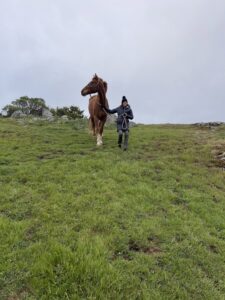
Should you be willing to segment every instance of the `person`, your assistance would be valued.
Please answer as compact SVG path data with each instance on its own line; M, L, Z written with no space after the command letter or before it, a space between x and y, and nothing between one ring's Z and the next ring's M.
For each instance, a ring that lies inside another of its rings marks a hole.
M131 108L126 97L124 95L122 98L121 105L118 107L114 109L109 109L105 107L104 108L107 113L112 114L117 113L118 115L117 122L118 142L118 147L120 147L121 148L123 140L123 136L124 134L124 139L123 150L126 151L128 147L129 131L129 120L132 120L134 116Z

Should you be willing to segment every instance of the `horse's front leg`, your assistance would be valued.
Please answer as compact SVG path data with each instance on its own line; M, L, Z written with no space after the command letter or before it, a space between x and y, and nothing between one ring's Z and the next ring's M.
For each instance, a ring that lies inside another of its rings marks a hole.
M100 143L102 146L103 142L103 132L105 121L106 120L102 121L99 121L99 135Z
M89 126L90 132L91 130L94 137L96 135L95 128L95 123L93 118L91 116L89 119Z
M102 137L103 128L104 124L102 126L102 121L98 120L97 133L96 131L97 139L97 145L99 146L103 144Z

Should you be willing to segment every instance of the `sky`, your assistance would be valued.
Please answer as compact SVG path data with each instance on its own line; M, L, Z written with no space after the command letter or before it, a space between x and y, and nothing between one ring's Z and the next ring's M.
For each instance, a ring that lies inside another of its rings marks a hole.
M50 107L75 105L80 107L88 115L88 97L82 97L80 91L91 79L95 73L109 83L107 97L111 108L118 107L124 94L127 98L135 116L134 121L138 123L189 123L213 121L225 121L225 0L217 0L90 0L0 0L0 109L21 96L38 97L43 98Z

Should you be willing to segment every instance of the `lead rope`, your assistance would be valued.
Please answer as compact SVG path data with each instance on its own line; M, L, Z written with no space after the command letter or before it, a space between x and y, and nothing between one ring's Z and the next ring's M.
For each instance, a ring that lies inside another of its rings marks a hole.
M111 114L110 114L103 108L102 107L103 110L110 119L114 121L114 120Z
M127 120L125 116L123 116L122 126L122 130L127 130L128 128Z
M102 107L100 103L98 103L99 107L100 105L102 109L111 120L114 120L111 114L110 114L105 110L106 109Z
M123 130L125 131L128 130L128 126L126 116L124 116L125 110L123 107L123 114L122 127L121 125L122 129Z

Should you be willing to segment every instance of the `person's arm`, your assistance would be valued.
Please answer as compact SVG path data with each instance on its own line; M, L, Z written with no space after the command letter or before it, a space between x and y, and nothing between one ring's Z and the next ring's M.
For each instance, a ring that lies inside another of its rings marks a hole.
M107 113L112 114L117 113L117 108L111 110L111 109L104 107L103 107L106 111Z
M134 118L133 113L131 108L128 112L126 117L131 120Z

